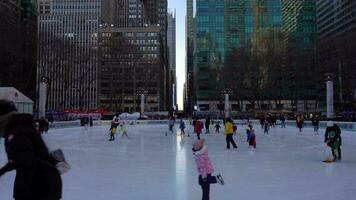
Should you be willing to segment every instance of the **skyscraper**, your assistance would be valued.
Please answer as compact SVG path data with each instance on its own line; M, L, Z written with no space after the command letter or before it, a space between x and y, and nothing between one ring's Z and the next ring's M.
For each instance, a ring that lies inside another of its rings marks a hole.
M317 12L317 21L318 59L321 76L325 73L331 73L334 75L335 93L335 99L340 110L349 110L353 107L355 110L356 92L356 61L355 57L356 53L356 1L346 0L330 1L316 0ZM324 94L324 86L319 93ZM319 84L324 85L322 80L321 80Z
M32 0L2 0L0 3L0 64L0 86L10 86L15 87L33 100L36 98L36 65L37 33L37 24L36 5L36 1Z
M170 75L168 55L167 38L167 0L154 0L150 1L140 0L119 0L110 4L110 9L102 20L99 37L100 41L99 49L100 67L100 104L104 107L116 111L134 112L139 111L139 103L138 92L146 91L146 110L153 111L168 110L169 98L171 89L169 79Z
M168 94L169 94L169 107L176 106L177 102L177 90L176 69L176 15L174 10L174 13L169 13L168 16L167 40L168 49L169 65L169 87L168 85L169 90Z
M45 76L49 81L48 90L48 110L54 110L77 109L83 110L94 109L98 106L98 61L97 55L99 22L101 10L101 0L70 0L66 1L58 0L38 0L38 7L39 16L38 21L39 32L38 36L39 42L38 55L38 80Z
M186 85L186 90L184 98L184 110L188 113L190 114L193 110L195 103L194 75L194 49L195 49L194 45L195 41L194 40L195 36L194 31L194 24L195 26L193 15L193 0L187 0L186 4L187 6L186 23L186 81L185 79Z

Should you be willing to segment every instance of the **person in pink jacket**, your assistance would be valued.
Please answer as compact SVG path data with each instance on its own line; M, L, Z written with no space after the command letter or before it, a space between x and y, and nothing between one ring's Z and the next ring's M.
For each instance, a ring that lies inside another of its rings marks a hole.
M199 185L201 186L202 190L202 200L209 200L210 188L210 184L214 184L218 182L222 185L224 185L224 181L221 175L219 174L216 176L212 176L213 171L214 173L213 167L210 161L207 147L203 144L205 144L205 139L201 139L193 143L193 147L192 149L193 153L195 156L195 160L197 165L197 169L199 174Z

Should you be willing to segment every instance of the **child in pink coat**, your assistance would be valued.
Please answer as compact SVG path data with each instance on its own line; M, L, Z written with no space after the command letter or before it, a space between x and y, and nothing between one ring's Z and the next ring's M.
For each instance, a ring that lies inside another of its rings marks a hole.
M214 184L218 182L222 185L224 185L224 181L221 175L219 174L215 176L210 175L212 174L214 170L209 158L208 151L207 147L204 145L205 141L206 140L202 139L197 141L193 144L193 146L192 151L195 156L195 160L197 165L197 169L199 174L199 185L201 186L203 194L202 195L202 200L209 200L210 186L210 184Z

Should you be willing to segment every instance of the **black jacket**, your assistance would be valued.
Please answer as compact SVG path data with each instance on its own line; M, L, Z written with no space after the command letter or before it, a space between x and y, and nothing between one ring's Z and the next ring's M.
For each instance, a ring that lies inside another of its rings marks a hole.
M16 176L14 186L14 191L13 195L15 199L32 200L36 199L40 200L44 199L57 200L61 198L62 190L62 185L61 178L58 171L55 167L56 162L50 155L46 146L39 133L36 131L34 122L31 115L23 114L16 114L9 121L5 134L5 147L9 162L4 167L0 169L0 175L12 170L16 170Z

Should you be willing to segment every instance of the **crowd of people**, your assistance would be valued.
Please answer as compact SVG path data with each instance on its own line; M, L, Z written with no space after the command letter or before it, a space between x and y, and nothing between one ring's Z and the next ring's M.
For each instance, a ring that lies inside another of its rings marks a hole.
M3 166L0 170L0 177L9 171L16 170L15 182L13 195L16 200L28 200L32 199L45 200L59 200L62 196L62 184L61 173L65 172L70 167L65 163L65 159L60 159L49 151L41 135L47 132L49 128L49 122L45 119L40 117L37 128L36 123L31 115L17 113L16 106L11 102L0 100L0 137L5 139L5 148L8 159L8 163ZM229 150L232 145L233 150L238 148L233 137L237 134L237 126L231 117L225 118L221 126L219 121L214 121L208 117L204 120L195 118L191 123L195 134L197 138L193 144L192 149L195 159L199 176L198 177L198 182L202 190L202 199L205 200L209 199L210 185L217 183L224 185L224 181L221 174L213 175L214 171L209 156L205 140L201 135L205 128L205 134L211 134L210 129L212 125L215 129L215 134L220 134L220 130L223 125L223 130L226 142L226 149ZM341 148L342 143L341 130L336 123L329 121L325 132L324 141L327 147L331 149L332 158L331 162L340 161L342 157ZM117 131L122 133L121 139L125 137L129 138L125 121L120 120L116 115L111 122L109 133L110 137L109 141L114 141ZM256 148L256 133L251 122L248 119L245 130L247 143L250 148ZM272 116L260 119L260 124L265 134L269 134L271 128L277 127L277 118ZM316 115L311 118L314 131L317 135L319 130L320 117ZM300 133L304 126L304 120L303 115L297 115L295 123ZM180 118L179 123L180 134L184 137L186 126L184 120ZM174 132L175 118L171 117L168 123L168 127L169 131ZM285 128L285 118L282 114L279 119L282 128Z

